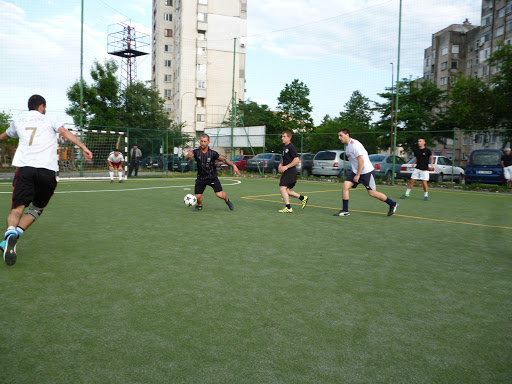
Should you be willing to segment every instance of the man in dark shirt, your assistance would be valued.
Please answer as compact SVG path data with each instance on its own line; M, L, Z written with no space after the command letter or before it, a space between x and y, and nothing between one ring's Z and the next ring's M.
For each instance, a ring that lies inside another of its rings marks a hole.
M193 156L197 164L198 172L195 184L195 195L197 199L197 204L193 211L196 212L201 211L203 206L202 201L202 195L207 185L212 187L217 197L224 199L230 210L234 209L233 203L229 199L223 190L220 182L217 176L215 162L217 159L232 167L235 174L241 175L236 165L215 150L209 148L210 139L207 134L200 135L200 147L195 149L187 154L185 160L189 161Z
M296 165L300 160L296 148L291 142L292 135L290 131L284 131L282 134L282 141L284 145L282 156L283 160L279 165L278 171L283 174L280 180L279 189L284 202L286 204L285 208L278 211L282 213L292 213L293 211L290 204L289 196L300 199L302 203L302 208L303 210L308 201L308 196L303 196L291 190L295 186L297 179L297 174Z
M428 191L428 187L427 183L429 180L429 168L433 170L434 161L431 150L425 146L425 138L418 138L418 148L414 149L415 160L412 165L413 167L416 163L416 167L413 172L405 194L400 197L402 199L408 198L416 180L421 180L423 185L424 193L424 200L429 202Z
M511 148L504 148L504 153L501 158L501 164L504 170L504 177L507 181L507 186L511 186L512 184L512 159Z

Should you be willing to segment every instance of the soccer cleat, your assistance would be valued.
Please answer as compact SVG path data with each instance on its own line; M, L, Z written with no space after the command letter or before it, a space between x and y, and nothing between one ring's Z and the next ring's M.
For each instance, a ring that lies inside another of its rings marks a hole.
M194 212L198 212L202 210L202 206L199 206L197 204L193 211Z
M405 195L405 194L401 196L400 195L400 199L405 199L409 197L409 195Z
M278 210L278 212L283 213L292 213L293 211L293 209L292 208L288 208L286 207L281 210Z
M3 255L5 263L9 266L15 265L17 257L16 253L17 235L12 234L7 237Z
M111 178L110 183L114 183L114 180L112 179Z
M123 182L122 178L120 181L119 179L119 183L123 183Z
M302 201L302 208L303 210L306 206L308 202L308 196L304 196L303 200Z
M338 213L333 214L333 216L350 216L350 213L347 211L340 210Z
M390 206L387 216L391 216L396 212L398 205L396 202L394 206Z
M234 206L232 202L231 202L229 199L226 203L231 211L235 210L234 209Z
M1 242L0 245L0 252L3 254L4 251L6 246L6 240L5 240Z
M425 196L424 199L424 201L429 201L429 197L427 196Z

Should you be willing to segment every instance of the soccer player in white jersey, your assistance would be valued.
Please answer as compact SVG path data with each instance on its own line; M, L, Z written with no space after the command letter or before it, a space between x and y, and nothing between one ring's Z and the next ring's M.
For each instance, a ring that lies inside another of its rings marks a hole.
M81 148L86 160L91 160L93 155L89 149L60 123L45 115L46 111L46 101L41 95L32 95L28 101L28 112L15 119L4 133L0 134L0 141L4 141L10 138L19 138L19 143L12 163L16 168L13 185L12 202L12 208L7 217L7 230L5 234L5 239L0 245L3 251L4 262L8 265L14 265L17 259L16 248L18 239L39 217L50 200L57 185L56 174L58 170L58 140L57 133Z
M115 148L113 152L111 152L107 160L108 161L110 178L112 184L114 181L114 171L117 170L119 181L121 184L123 182L122 177L122 167L124 159L124 157L119 150L120 149Z
M374 168L363 145L358 141L350 137L350 133L348 129L341 129L338 133L338 137L341 142L346 145L346 154L351 166L351 170L343 184L342 189L343 209L338 213L333 216L350 216L348 208L350 188L356 188L359 184L363 184L366 188L369 195L388 204L389 206L388 216L393 215L396 211L398 204L389 198L384 194L376 190L376 185L375 181Z

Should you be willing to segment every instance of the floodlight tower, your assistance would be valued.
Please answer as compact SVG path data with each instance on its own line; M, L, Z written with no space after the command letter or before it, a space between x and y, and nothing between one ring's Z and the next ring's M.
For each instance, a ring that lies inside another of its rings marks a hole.
M109 27L117 27L121 29L108 34L108 40L107 44L108 48L108 53L122 58L121 67L121 85L125 88L132 84L132 81L137 78L136 58L147 54L149 53L144 51L149 47L149 35L140 32L136 32L134 27L124 22L111 25Z

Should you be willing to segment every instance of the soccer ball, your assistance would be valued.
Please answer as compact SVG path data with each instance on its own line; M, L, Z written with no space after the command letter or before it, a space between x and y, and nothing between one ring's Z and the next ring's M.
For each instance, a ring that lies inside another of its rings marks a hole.
M187 194L184 198L184 202L186 206L191 207L196 205L197 201L196 197L195 196L191 194Z

